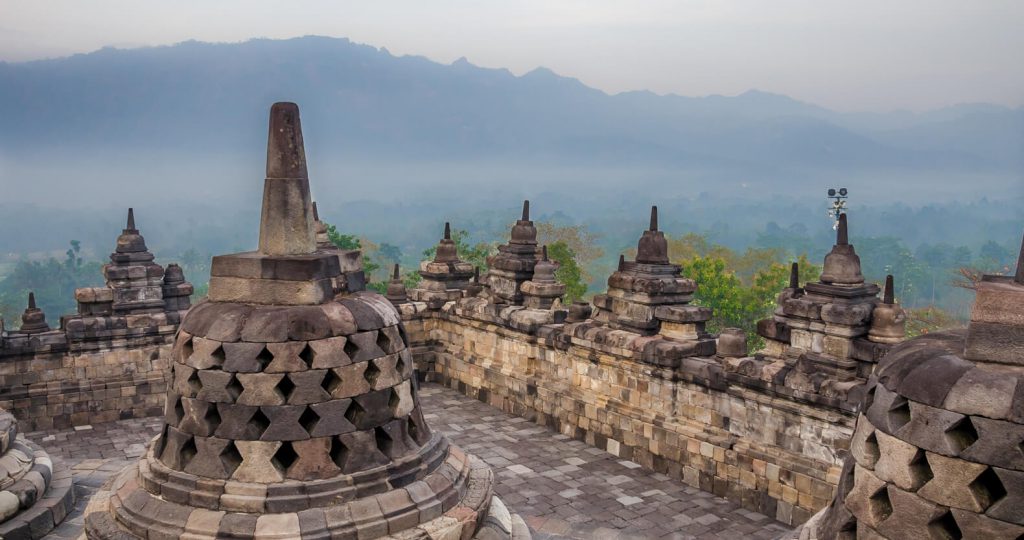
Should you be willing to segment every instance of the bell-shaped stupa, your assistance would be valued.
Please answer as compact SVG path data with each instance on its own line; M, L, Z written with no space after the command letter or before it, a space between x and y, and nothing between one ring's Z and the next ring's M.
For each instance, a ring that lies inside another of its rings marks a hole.
M172 353L172 381L167 398L165 427L141 460L113 478L87 509L86 533L89 538L118 539L147 538L529 538L524 522L510 514L492 492L493 474L486 464L450 445L444 436L429 429L418 401L413 361L399 316L391 302L379 294L362 291L337 294L334 286L343 270L336 250L318 249L298 108L293 103L277 103L271 108L267 166L258 251L214 257L208 300L195 305L185 316Z

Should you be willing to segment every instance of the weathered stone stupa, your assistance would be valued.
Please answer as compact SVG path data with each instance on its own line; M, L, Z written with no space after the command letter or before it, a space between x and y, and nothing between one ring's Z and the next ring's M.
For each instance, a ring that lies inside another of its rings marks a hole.
M639 238L636 259L632 262L620 259L619 268L608 278L608 292L594 296L593 303L595 307L594 320L606 324L612 328L649 336L660 334L666 337L693 342L701 345L693 354L714 354L714 342L704 331L706 322L712 317L711 309L690 304L697 286L694 280L681 276L681 266L669 263L667 242L662 231L658 231L658 211L655 205L651 210L650 226Z
M463 453L426 425L419 402L405 331L392 304L379 294L338 289L344 270L337 250L318 250L298 109L292 103L277 103L271 109L267 167L258 251L214 257L208 300L195 306L185 317L173 352L173 384L168 393L165 428L141 460L113 478L87 509L86 533L89 538L193 538L530 538L525 525L492 494L493 473L482 461Z
M443 236L436 247L436 252L433 260L421 262L419 274L423 277L421 281L410 293L412 301L425 302L430 309L439 309L448 302L462 298L463 292L469 285L474 275L474 267L470 264L459 259L455 242L451 237L450 224L446 222Z
M834 501L805 525L800 538L841 539L867 538L1018 539L1024 537L1024 245L1015 276L985 276L976 287L977 296L967 329L935 333L909 340L892 348L879 364L871 379Z
M893 344L905 339L905 314L900 306L894 302L891 276L887 278L886 289L881 300L877 297L881 289L875 284L865 282L859 258L849 240L847 214L841 214L838 222L836 243L826 256L819 281L799 286L797 264L793 264L789 286L781 292L772 318L758 321L757 331L765 340L765 348L758 353L758 359L769 364L763 373L785 383L786 388L813 395L851 411L862 395L863 385L879 360Z
M527 199L523 204L522 216L512 228L509 242L498 247L499 253L487 259L489 270L487 276L486 284L494 304L504 304L521 305L523 300L522 284L533 277L534 266L537 262L537 230L530 218L530 203Z

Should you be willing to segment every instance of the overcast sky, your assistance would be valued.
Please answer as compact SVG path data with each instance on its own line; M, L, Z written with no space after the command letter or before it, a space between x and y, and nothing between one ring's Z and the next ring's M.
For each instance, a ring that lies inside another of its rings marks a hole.
M1024 103L1024 0L671 0L429 0L344 2L336 0L0 0L0 60L17 61L63 56L107 46L126 47L169 44L189 39L235 42L255 37L285 38L311 34L343 37L390 50L394 54L415 54L448 63L464 55L476 65L508 68L518 75L541 65L610 93L639 89L692 96L741 93L752 88L779 93L839 110L929 109L964 102L989 102L1018 107Z

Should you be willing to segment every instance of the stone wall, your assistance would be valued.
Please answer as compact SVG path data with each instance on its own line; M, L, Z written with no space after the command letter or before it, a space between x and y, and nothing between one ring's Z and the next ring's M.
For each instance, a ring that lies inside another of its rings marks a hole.
M800 524L831 500L841 469L841 452L848 448L855 417L852 410L815 402L815 395L797 396L780 385L724 370L716 358L688 358L676 367L663 367L634 359L626 350L615 352L573 336L574 325L548 325L532 333L460 315L454 302L440 311L422 311L404 304L406 327L422 378L442 383L503 410L524 417L703 490L723 496L787 524Z
M150 329L151 335L130 339L117 339L100 342L66 341L65 334L59 330L46 333L64 342L61 346L43 345L38 341L23 347L12 347L20 340L8 337L5 348L0 349L0 407L14 413L24 431L31 431L55 428L62 429L74 426L162 414L165 399L167 362L177 325L167 325L163 327Z

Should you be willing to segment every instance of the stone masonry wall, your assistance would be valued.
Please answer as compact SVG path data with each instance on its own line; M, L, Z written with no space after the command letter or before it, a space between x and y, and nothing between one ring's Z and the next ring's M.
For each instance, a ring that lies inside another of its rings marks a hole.
M55 428L60 429L127 418L158 415L163 413L166 385L167 358L171 349L173 331L165 336L154 336L143 343L124 341L86 350L79 348L57 352L27 350L15 351L0 351L0 408L13 412L25 432Z
M462 317L447 309L406 318L405 323L422 378L440 382L507 412L522 416L690 485L725 497L791 525L802 523L831 500L841 469L840 451L848 448L854 422L853 413L776 394L769 388L759 388L726 375L712 380L692 375L699 371L685 365L673 370L598 351L583 343L555 346L557 340Z

